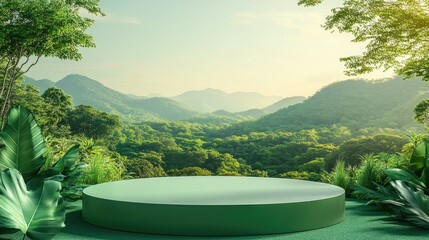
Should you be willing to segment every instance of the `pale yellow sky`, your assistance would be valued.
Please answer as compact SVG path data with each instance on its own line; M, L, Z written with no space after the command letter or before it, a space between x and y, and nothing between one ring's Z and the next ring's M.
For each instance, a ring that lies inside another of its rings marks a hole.
M94 38L98 48L82 50L84 59L78 62L43 59L28 75L37 79L46 78L56 81L69 74L76 73L85 75L121 92L143 95L155 93L165 96L177 95L188 90L211 88L221 89L228 92L241 91L259 92L266 95L292 96L297 95L309 96L322 87L330 83L351 78L343 75L344 67L338 58L361 53L364 46L350 42L350 36L325 31L321 25L332 7L340 1L334 0L325 5L310 8L298 7L295 0L142 0L125 0L121 1L103 0L101 6L108 16L98 19L90 31ZM358 77L372 79L393 76L392 72L380 72Z

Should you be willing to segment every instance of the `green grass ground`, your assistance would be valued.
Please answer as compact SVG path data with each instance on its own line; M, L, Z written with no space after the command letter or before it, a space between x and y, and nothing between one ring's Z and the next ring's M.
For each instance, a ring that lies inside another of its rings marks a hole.
M149 235L125 232L110 230L97 227L84 222L81 217L81 211L77 210L67 213L66 227L52 239L57 240L105 240L143 240L156 239L160 240L179 239L190 239L197 240L201 239L220 240L284 240L306 240L310 239L319 240L345 240L349 239L354 240L358 240L362 239L369 240L403 240L428 239L429 235L429 228L428 230L403 223L394 222L383 213L376 208L371 206L364 206L364 203L355 201L346 201L346 217L344 221L336 225L330 227L309 231L285 234L239 237L183 237L169 236Z

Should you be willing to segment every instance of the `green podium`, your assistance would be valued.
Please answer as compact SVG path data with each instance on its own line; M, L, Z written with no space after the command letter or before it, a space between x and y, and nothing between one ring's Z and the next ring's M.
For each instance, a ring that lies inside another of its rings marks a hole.
M206 177L169 177L127 180L100 184L86 188L83 193L83 207L82 212L84 220L94 225L112 229L152 234L175 235L218 236L251 235L283 233L315 229L325 227L339 223L344 219L345 203L344 189L327 184L307 181L275 178L208 176Z

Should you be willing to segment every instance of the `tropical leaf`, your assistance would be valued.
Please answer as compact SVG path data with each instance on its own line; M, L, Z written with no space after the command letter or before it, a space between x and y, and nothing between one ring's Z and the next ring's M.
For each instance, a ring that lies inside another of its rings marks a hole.
M68 150L61 159L60 159L50 168L46 170L47 175L51 176L59 174L63 172L64 171L69 172L73 171L73 167L78 159L79 155L79 145L75 145Z
M426 140L424 140L418 144L417 145L414 150L411 157L410 162L412 168L417 170L421 169L426 166L426 161L428 156L429 148L429 142Z
M390 183L398 192L404 204L400 209L403 218L408 221L414 224L422 227L429 228L429 197L421 190L414 190L410 187L403 181L398 180L390 182Z
M62 173L65 177L63 181L63 186L67 187L69 186L76 185L76 184L81 178L84 173L84 169L88 167L89 165L85 163L76 163L78 164L74 164L73 166Z
M56 181L45 181L42 187L35 191L27 191L26 186L21 174L15 169L7 169L0 172L0 228L11 230L14 229L19 230L32 239L41 240L50 239L59 231L64 227L65 215L65 207L60 194L61 183Z
M83 169L89 166L85 163L76 163L78 159L79 155L79 145L75 145L66 152L62 158L55 162L53 166L40 173L35 177L28 182L27 183L28 189L33 190L38 188L42 185L44 181L49 180L58 181L62 183L62 189L61 194L65 200L76 200L82 197L82 190L88 185L82 185L76 186L76 184L81 177L83 173Z
M414 150L410 160L411 167L414 171L418 172L422 172L420 177L423 182L428 186L429 184L429 141L425 139L422 142L418 144Z
M388 169L384 170L384 172L390 179L394 181L397 180L406 181L416 186L416 187L424 189L426 187L425 183L420 180L415 174L402 169L396 169L398 168L394 169Z
M378 204L383 203L388 203L385 201L395 199L399 199L396 192L389 189L375 182L373 184L375 185L376 189L376 190L371 189L358 185L354 185L353 188L354 190L354 194L363 198L367 198L372 200L367 203L368 204L374 203Z
M7 118L7 122L4 128L0 133L0 139L3 141L4 147L0 152L0 170L11 168L17 169L22 175L26 182L36 176L42 166L46 162L42 155L46 150L44 140L39 127L32 113L24 107L19 106L10 110Z

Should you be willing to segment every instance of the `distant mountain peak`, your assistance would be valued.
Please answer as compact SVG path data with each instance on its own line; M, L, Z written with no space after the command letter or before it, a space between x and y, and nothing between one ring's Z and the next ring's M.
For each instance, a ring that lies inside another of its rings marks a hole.
M63 78L59 81L57 82L79 82L90 83L99 85L104 86L104 85L96 80L90 78L86 76L78 74L70 74Z
M177 101L184 103L190 106L194 109L198 111L208 113L213 112L220 109L223 109L229 112L239 112L244 111L250 109L258 108L262 108L279 101L282 97L272 96L266 96L259 93L251 92L240 92L228 93L222 90L212 88L208 88L203 90L195 90L189 91L171 98Z
M26 76L24 76L24 84L30 84L34 85L39 88L39 92L42 93L47 89L54 86L55 84L56 83L48 79L44 79L36 80L33 78Z

